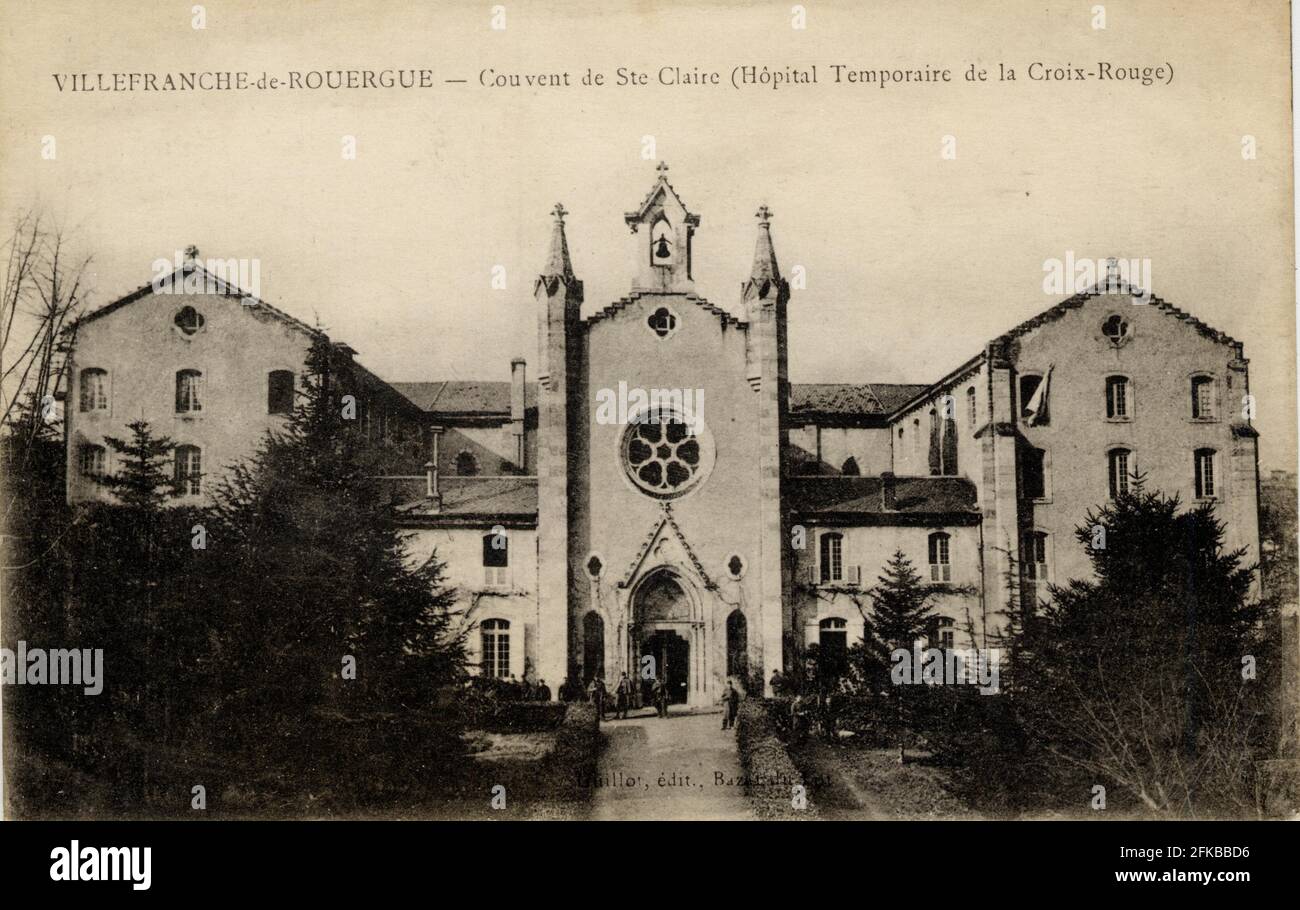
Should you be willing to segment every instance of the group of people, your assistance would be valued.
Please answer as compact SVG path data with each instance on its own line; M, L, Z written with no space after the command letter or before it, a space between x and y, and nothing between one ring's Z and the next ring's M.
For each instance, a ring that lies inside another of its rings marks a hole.
M626 719L635 699L636 693L635 685L626 672L622 672L612 694L613 708L615 719ZM586 690L587 698L595 707L600 720L606 720L610 708L611 694L607 687L602 673L598 673L589 683ZM651 682L651 700L659 717L668 717L669 687L666 679L654 678Z
M476 677L474 684L485 687L487 697L507 701L551 701L552 694L544 679L534 681L530 676L521 681L511 674L507 677L497 678Z

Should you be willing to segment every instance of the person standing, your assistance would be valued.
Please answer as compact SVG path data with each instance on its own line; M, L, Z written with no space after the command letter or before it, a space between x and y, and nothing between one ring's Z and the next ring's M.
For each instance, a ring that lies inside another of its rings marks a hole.
M659 717L664 717L664 686L663 681L657 676L650 681L650 697L653 702L655 707L655 714Z
M552 694L544 679L539 679L538 685L535 691L535 700L542 701L550 702Z
M605 712L605 702L607 694L602 675L597 674L590 684L588 689L590 700L594 707L598 715L598 719L602 721L606 719Z
M632 683L626 672L623 672L617 685L615 694L616 706L616 719L626 719L630 702L632 695Z
M722 697L724 711L723 716L722 729L726 730L734 727L740 698L739 692L729 678Z

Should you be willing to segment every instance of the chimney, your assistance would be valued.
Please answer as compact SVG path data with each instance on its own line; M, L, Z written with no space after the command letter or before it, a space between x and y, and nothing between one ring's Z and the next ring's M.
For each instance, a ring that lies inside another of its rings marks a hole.
M435 508L441 508L441 498L439 482L439 449L440 437L443 431L442 427L435 426L430 428L431 440L431 460L425 465L426 475L426 497L432 500Z
M882 509L885 511L897 511L896 483L896 476L891 472L884 472L881 474L882 486Z
M521 357L514 357L511 362L511 386L510 409L512 432L515 438L516 457L515 463L521 473L527 475L525 435L526 387L526 360Z

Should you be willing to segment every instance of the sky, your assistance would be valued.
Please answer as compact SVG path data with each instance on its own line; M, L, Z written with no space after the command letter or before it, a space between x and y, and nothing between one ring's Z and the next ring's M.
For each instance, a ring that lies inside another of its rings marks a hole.
M504 30L489 3L206 2L200 30L191 3L4 1L0 6L0 218L35 209L62 226L92 261L93 304L102 305L150 280L154 261L194 243L203 257L259 259L262 298L352 344L365 364L389 380L507 379L512 355L537 359L532 282L545 258L554 204L564 202L572 258L591 313L630 291L636 243L622 220L652 186L660 159L688 208L702 217L693 248L697 289L712 302L735 311L752 256L758 204L771 206L773 239L784 272L801 265L807 282L789 304L790 375L794 382L931 382L979 351L986 341L1059 300L1042 289L1048 259L1149 258L1155 293L1246 344L1264 468L1296 467L1295 315L1288 10L1285 3L1106 3L1103 30L1090 3L804 3L806 28L792 28L792 3L504 3ZM55 73L246 71L253 75L388 67L430 70L430 88L187 92L59 92ZM1172 82L1030 81L1027 67L1036 61L1049 67L1169 66ZM953 82L892 85L833 82L833 64L851 69L948 68ZM734 66L807 69L817 65L818 84L732 88ZM569 73L569 88L483 88L483 71L505 74ZM719 74L720 85L657 85L662 66ZM615 85L618 68L649 75L650 85ZM607 79L599 88L579 84L588 67ZM1016 68L1017 82L997 82L999 62ZM989 72L988 82L965 81L970 64ZM494 266L504 266L505 289L492 287ZM355 158L343 156L345 137L355 137Z

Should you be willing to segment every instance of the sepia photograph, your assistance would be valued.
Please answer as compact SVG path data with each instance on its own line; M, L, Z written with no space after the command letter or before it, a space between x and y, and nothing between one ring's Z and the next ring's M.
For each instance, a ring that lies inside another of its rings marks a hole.
M0 1L0 392L0 811L40 847L21 877L147 891L170 837L273 843L289 820L365 836L372 823L572 822L849 822L896 850L901 825L1006 822L995 836L1032 843L1045 823L1105 842L1074 873L1089 882L1249 883L1251 832L1300 817L1295 210L1290 5L1285 2L756 2Z

